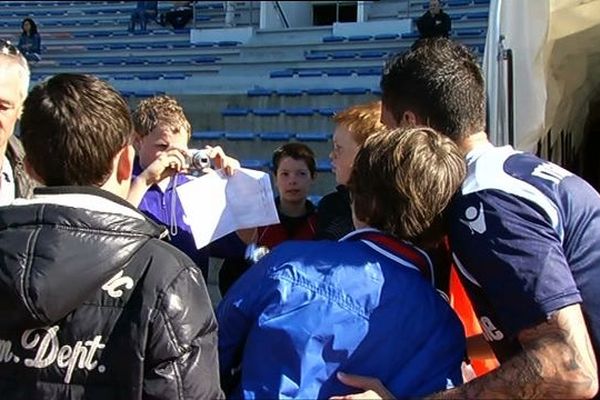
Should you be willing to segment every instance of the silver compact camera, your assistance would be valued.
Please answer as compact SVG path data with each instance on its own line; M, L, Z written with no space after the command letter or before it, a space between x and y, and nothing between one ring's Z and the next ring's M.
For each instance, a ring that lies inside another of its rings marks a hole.
M209 156L208 155L208 150L204 149L189 149L187 153L188 157L187 158L187 168L190 170L196 170L198 171L206 168L210 168L211 165Z

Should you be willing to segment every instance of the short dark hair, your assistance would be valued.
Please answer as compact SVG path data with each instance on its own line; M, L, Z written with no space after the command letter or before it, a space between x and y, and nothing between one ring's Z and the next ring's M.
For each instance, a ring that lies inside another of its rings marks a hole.
M101 186L108 178L112 171L114 158L123 147L132 142L133 134L133 127L127 103L110 85L93 76L72 74L59 74L33 88L25 103L21 123L21 137L29 164L47 186L71 185L84 186Z
M363 145L356 156L348 186L351 194L355 216L372 227L425 247L436 244L443 238L443 224L442 213L460 186L466 173L466 165L464 159L457 146L450 138L440 135L431 128L422 127L411 129L401 128L389 131L383 130L369 137Z
M473 54L464 45L445 38L418 40L409 51L395 56L386 64L381 81L382 97L383 105L393 116L396 122L400 121L405 111L411 110L427 125L457 141L485 129L485 90L482 72Z
M316 162L314 153L311 148L304 144L296 142L288 143L281 146L274 151L272 158L273 173L277 174L277 171L281 160L286 157L289 157L295 160L301 160L305 162L313 179L316 173Z

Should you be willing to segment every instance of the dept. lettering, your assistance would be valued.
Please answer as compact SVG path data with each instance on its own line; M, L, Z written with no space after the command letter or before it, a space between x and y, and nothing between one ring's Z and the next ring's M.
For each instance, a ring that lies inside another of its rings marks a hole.
M91 371L96 369L102 373L106 368L102 365L98 365L97 352L106 346L102 342L102 335L97 335L91 340L77 341L72 345L65 344L61 345L58 340L57 334L59 330L59 326L53 326L27 330L22 334L20 344L24 350L36 351L34 357L23 359L23 365L30 368L43 369L55 364L60 368L65 370L64 383L70 384L73 372L77 369ZM0 363L18 363L22 361L13 352L14 343L8 340L0 339Z

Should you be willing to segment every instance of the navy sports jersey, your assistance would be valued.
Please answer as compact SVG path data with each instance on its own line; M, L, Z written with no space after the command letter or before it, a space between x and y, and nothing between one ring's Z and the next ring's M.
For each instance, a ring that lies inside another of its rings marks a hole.
M516 336L520 331L544 322L549 314L566 306L581 303L596 353L598 355L600 331L600 195L581 178L558 166L527 153L517 152L511 147L495 147L490 144L475 149L467 155L468 172L460 193L454 200L449 210L451 224L450 238L453 255L465 287L468 291L480 320L484 334L501 362L521 349Z

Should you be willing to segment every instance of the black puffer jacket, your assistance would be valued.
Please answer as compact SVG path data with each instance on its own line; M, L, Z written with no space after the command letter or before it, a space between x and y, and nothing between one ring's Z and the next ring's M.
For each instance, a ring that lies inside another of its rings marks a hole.
M163 229L151 222L121 199L97 188L37 188L33 200L18 200L17 205L0 208L0 399L212 399L222 397L219 383L216 344L216 322L203 278L190 259L170 245L158 239Z

